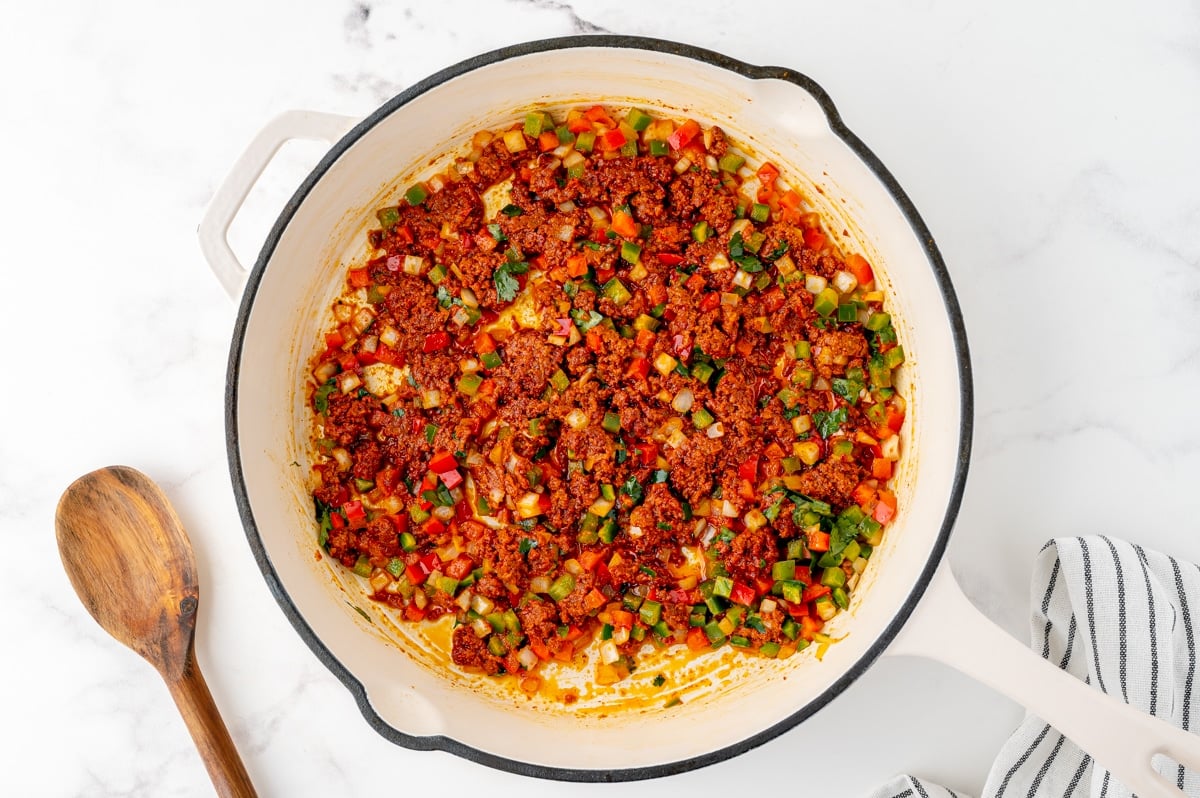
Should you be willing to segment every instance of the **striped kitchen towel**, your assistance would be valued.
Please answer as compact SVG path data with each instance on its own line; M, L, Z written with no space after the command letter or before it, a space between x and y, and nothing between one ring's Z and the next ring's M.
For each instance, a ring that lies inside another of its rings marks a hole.
M1200 612L1200 568L1127 542L1102 536L1054 539L1044 547L1036 562L1032 594L1032 647L1059 667L1142 710L1190 731L1195 721L1191 697L1197 674L1197 616ZM983 789L985 798L1124 798L1133 794L1081 750L1036 716L1028 715L998 754ZM871 798L960 798L961 794L911 776L900 776L871 794ZM1158 769L1192 798L1200 798L1200 774L1165 762Z

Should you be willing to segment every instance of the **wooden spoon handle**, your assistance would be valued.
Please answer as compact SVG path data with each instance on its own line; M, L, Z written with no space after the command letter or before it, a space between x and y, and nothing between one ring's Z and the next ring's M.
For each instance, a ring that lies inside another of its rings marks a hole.
M256 793L230 735L219 713L194 657L189 655L181 674L165 679L205 765L218 795L222 798L256 798Z

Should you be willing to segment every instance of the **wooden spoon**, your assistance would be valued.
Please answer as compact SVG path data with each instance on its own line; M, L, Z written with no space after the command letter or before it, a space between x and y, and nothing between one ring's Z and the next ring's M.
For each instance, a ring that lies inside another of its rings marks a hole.
M251 798L256 794L234 745L214 703L194 657L194 633L198 600L198 586L193 552L182 525L164 494L152 480L133 468L116 465L89 473L71 484L61 498L55 515L59 553L73 586L88 611L107 632L151 663L165 680L193 738L219 796Z

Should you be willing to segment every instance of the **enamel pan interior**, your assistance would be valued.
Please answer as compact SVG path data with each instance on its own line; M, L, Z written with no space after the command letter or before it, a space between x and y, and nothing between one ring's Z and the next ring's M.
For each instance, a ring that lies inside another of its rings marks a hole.
M533 776L585 781L623 780L672 774L737 755L811 716L858 677L886 647L912 610L941 557L961 498L970 442L971 396L969 361L960 313L944 264L924 223L888 170L842 123L830 99L813 81L789 69L749 66L705 50L656 40L621 37L575 37L530 43L493 52L446 69L391 100L339 141L302 184L277 221L249 278L235 328L228 373L227 404L228 453L236 497L251 548L279 605L314 652L353 693L365 717L382 736L409 748L446 750L488 765ZM667 710L659 703L639 712L603 714L529 702L438 666L386 639L379 611L360 616L329 563L314 560L312 509L304 485L308 465L305 400L306 360L349 259L360 258L374 207L397 197L397 189L428 173L430 160L478 130L512 122L530 107L564 107L586 101L646 107L719 125L763 160L773 160L835 223L833 233L871 258L886 287L908 359L910 409L898 489L902 510L870 567L855 604L829 631L844 638L819 662L807 651L780 664L759 659L736 673L714 672L714 687Z

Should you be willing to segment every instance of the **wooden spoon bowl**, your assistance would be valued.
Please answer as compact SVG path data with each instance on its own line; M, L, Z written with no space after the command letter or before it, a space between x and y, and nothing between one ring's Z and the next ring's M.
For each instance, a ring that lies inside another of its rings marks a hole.
M186 723L219 795L246 798L256 795L226 727L222 721L194 657L194 635L199 592L193 551L181 523L159 487L141 472L125 466L112 466L92 472L74 481L62 495L56 513L57 543L68 577L87 610L108 633L146 659L163 677Z

